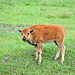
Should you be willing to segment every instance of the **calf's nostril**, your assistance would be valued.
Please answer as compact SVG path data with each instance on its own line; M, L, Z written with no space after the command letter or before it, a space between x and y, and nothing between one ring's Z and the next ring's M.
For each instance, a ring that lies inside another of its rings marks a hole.
M23 38L23 41L27 40L25 39L27 38Z

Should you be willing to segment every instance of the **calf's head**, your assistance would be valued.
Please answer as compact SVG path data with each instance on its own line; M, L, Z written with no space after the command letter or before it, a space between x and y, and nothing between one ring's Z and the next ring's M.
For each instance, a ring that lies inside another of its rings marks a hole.
M22 36L22 40L25 41L29 40L31 38L30 35L34 30L31 30L27 28L22 29L24 30L19 30L17 31L21 32Z

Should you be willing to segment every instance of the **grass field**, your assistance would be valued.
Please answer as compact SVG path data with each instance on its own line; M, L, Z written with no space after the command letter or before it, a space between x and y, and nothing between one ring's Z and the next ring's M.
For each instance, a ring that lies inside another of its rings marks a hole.
M75 75L75 40L75 0L0 0L0 75ZM55 61L52 60L55 55L56 55L57 51L57 46L53 43L47 43L43 44L42 58L42 62L39 66L37 63L39 62L34 61L35 57L35 54L34 47L28 44L23 42L22 39L21 35L18 31L18 29L22 29L26 27L30 27L31 26L37 24L55 24L60 25L65 27L67 32L66 33L65 39L64 43L66 48L65 53L65 60L63 64L60 63L61 58L61 54L59 57L60 58Z

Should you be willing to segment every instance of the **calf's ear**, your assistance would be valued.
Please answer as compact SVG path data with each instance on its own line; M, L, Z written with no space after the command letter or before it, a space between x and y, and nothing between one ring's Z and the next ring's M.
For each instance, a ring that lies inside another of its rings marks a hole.
M21 32L21 30L17 30L20 32Z
M34 30L31 30L30 33L34 32Z

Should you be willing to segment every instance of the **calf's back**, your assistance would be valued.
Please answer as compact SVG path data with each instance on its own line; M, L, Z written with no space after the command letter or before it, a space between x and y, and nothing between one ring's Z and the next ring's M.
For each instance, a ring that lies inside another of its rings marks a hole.
M28 29L33 30L35 31L32 33L31 33L33 40L37 41L38 42L49 42L53 40L57 40L55 41L62 43L63 42L66 31L66 30L63 26L53 25L36 25L32 26Z

